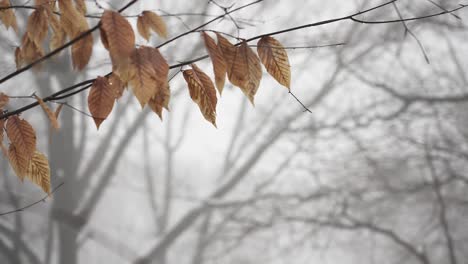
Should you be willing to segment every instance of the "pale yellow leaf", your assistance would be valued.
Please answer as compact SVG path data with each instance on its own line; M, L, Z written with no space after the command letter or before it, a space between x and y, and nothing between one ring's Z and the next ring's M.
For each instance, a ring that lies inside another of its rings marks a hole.
M115 93L113 89L109 84L106 78L100 76L94 81L88 96L88 106L98 130L101 124L108 116L111 112L113 108L115 100Z

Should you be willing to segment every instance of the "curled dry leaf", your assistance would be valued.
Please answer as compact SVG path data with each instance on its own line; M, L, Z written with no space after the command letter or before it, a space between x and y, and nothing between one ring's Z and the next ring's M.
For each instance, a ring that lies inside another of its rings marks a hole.
M257 51L262 63L265 67L268 73L272 76L282 85L290 89L290 81L291 77L290 70L290 66L287 53L281 43L272 37L266 36L261 38L258 42L257 47Z
M113 108L115 100L115 93L112 87L108 84L107 78L99 76L94 81L88 96L88 106L98 130L101 124L108 116L111 112Z
M214 74L215 78L215 83L220 95L221 95L225 84L226 73L227 71L227 66L223 56L223 54L219 46L217 46L215 42L207 33L203 32L202 35L204 40L205 46L207 50L213 65Z
M92 34L87 34L87 35L72 45L72 59L73 67L78 70L82 70L88 63L91 57L93 48L93 39Z
M105 35L104 39L102 39L104 46L108 48L113 65L116 66L122 63L126 63L128 59L131 55L135 47L135 36L132 28L129 22L120 14L118 12L106 10L102 16L101 21L101 36Z
M167 38L167 28L165 23L161 17L155 13L151 11L143 11L141 15L138 17L137 22L137 27L138 31L142 37L149 41L150 37L150 29L157 33L160 37Z
M164 107L167 110L169 110L170 92L170 87L168 83L166 81L166 85L160 86L158 84L158 88L156 94L152 97L148 103L149 106L159 117L162 121L162 112Z
M59 124L57 120L57 118L54 112L52 112L52 111L42 99L36 95L34 95L34 96L43 110L47 116L53 128L57 131L59 128Z
M54 113L55 118L58 120L60 114L64 104L62 103L63 104L59 104L59 105L56 109Z
M188 85L190 95L193 101L197 103L205 119L209 121L216 127L216 107L217 103L216 90L211 80L208 75L203 72L194 64L192 64L192 70L187 70L183 71L183 75Z
M45 193L50 194L50 169L48 160L46 156L38 151L35 152L30 162L25 176L34 183L40 187Z
M29 161L33 155L36 149L36 136L35 132L33 128L26 120L22 119L17 116L13 116L7 119L6 129L7 135L11 143L14 144L17 154Z
M23 63L22 51L20 47L16 47L15 52L15 64L17 69L21 68L21 67Z
M1 92L0 93L0 109L7 105L9 101L9 96Z
M18 28L15 14L13 10L14 9L5 9L0 11L0 19L7 29L11 28L10 27L14 29L15 32L18 32ZM0 3L0 7L7 7L11 6L11 4L9 0L1 0Z
M28 17L26 33L28 35L29 39L33 41L37 46L41 46L48 33L48 17L46 11L43 7L42 8L41 6L34 11L33 11L29 17Z

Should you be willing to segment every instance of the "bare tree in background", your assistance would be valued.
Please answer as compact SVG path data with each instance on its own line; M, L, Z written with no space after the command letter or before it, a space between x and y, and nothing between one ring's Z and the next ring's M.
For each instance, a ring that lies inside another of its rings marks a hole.
M111 118L97 140L89 129L89 118L73 109L86 109L86 97L76 96L63 111L61 133L52 132L49 148L54 185L65 183L55 194L50 206L50 217L38 222L29 217L30 211L0 219L0 256L13 263L204 263L306 263L321 259L346 263L463 263L467 246L464 222L466 203L466 145L465 102L468 98L466 90L466 48L461 47L467 24L460 19L467 11L445 14L459 5L458 1L398 1L360 16L299 31L288 32L284 38L293 67L293 90L300 103L270 80L264 79L255 109L234 88L228 87L221 100L232 101L222 114L225 121L215 136L211 130L194 127L200 117L186 99L186 85L176 78L171 83L172 95L171 112L160 127L154 128L154 112L135 113L134 103L128 97L120 101L115 118ZM377 1L361 1L350 3L312 1L295 8L288 3L264 1L252 11L267 14L226 15L222 23L207 28L247 38L265 33L265 24L295 26L347 15L381 4ZM178 15L165 14L176 32L182 32L208 21L213 13L227 12L221 8L240 3L203 1L186 5ZM65 88L82 78L63 70L70 62L62 58L45 65L50 74L40 75L34 83L45 96L52 93L53 82ZM205 54L201 44L190 49L184 48L192 40L188 39L164 50L171 62L187 61ZM8 202L18 209L21 200L8 191ZM436 18L405 20L441 13ZM284 15L286 5L294 15ZM319 47L335 43L346 44L330 47ZM12 183L5 178L5 190ZM168 13L172 6L160 7ZM171 72L171 76L178 74L177 68Z

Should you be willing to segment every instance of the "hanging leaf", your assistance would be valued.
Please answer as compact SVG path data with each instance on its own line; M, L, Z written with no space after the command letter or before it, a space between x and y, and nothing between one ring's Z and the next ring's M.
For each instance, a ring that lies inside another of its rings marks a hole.
M61 25L59 20L58 19L55 15L49 15L49 20L52 31L52 34L50 39L49 46L50 50L54 50L61 46L65 43L66 38L66 34Z
M3 145L4 131L5 120L4 119L0 119L0 145ZM3 111L1 108L0 111Z
M16 175L22 180L23 180L27 173L32 157L28 158L26 156L22 155L17 146L13 143L9 145L9 147L7 155L8 157L9 162Z
M18 32L18 28L15 14L13 10L14 9L3 9L5 10L0 10L0 19L7 29L11 28L9 27L13 28L15 32ZM1 0L0 3L0 7L6 8L11 6L11 4L9 0Z
M93 39L92 34L88 34L80 40L72 45L72 61L74 69L81 70L87 65L91 57L93 48Z
M160 87L157 91L157 92L151 99L148 103L150 107L159 117L162 121L162 114L163 108L169 110L170 92L170 88L168 83L166 81L166 85L162 86L157 86Z
M266 36L260 39L257 44L257 51L262 63L265 67L268 73L278 81L282 85L289 89L290 89L290 66L287 53L281 43L272 37Z
M143 37L148 41L149 41L150 35L150 29L157 33L160 37L165 38L167 38L167 30L166 25L162 18L158 15L155 13L151 11L143 11L141 15L138 17L137 22L137 27L138 31L142 37Z
M76 8L82 15L85 15L87 10L86 5L84 0L75 0Z
M102 16L101 21L101 29L104 33L105 39L102 40L104 45L108 47L111 59L114 66L126 61L131 55L134 49L135 45L135 36L132 28L129 22L121 15L117 12L106 10Z
M108 83L114 91L115 99L117 99L121 98L125 89L126 85L119 77L119 76L114 73L112 73L108 78Z
M209 121L216 127L216 106L217 102L216 91L214 85L208 75L203 72L194 64L191 64L192 70L187 70L183 71L183 75L188 85L190 95L193 101L197 103L205 119Z
M115 99L115 93L112 87L108 83L107 79L104 77L98 76L95 81L94 81L88 96L88 106L98 130L101 124L108 116L111 112L113 108Z
M26 33L28 36L37 46L41 46L48 33L48 17L46 12L44 8L43 7L39 7L28 17Z
M161 94L165 94L165 90L167 85L167 81L169 70L169 66L164 58L156 48L146 46L142 46L135 50L131 57L131 68L129 72L131 72L131 77L129 81L135 95L143 107L147 103L156 95L160 96Z
M60 114L64 104L59 104L59 105L56 109L54 113L56 119L58 120Z
M215 42L207 33L203 32L202 35L204 39L205 46L209 54L211 60L213 64L213 68L215 77L215 83L220 95L221 95L225 84L226 73L227 71L227 66L222 53L221 49L217 46Z
M4 106L6 106L8 104L9 100L9 96L1 92L0 93L0 108L4 108Z
M47 116L53 128L57 131L59 128L59 124L55 115L52 111L43 100L43 99L34 94L34 96L43 110Z
M75 7L74 3L70 0L58 0L60 12L61 12L60 21L63 30L65 31L69 38L74 38L78 36L82 32L86 31L89 27L84 14L80 13Z
M258 89L262 75L261 67L259 58L257 56L248 45L245 41L238 47L233 46L230 42L220 35L218 33L218 43L227 64L228 80L234 85L239 87L254 106L254 97Z
M17 116L13 116L7 119L6 129L7 135L11 143L14 144L17 153L25 159L29 161L33 155L36 148L36 135L34 130L32 126L25 120L21 119Z
M22 63L30 63L44 56L45 54L44 49L43 51L42 46L37 45L36 43L29 38L28 34L24 34L22 41L22 48L20 49L21 53L22 54L19 54L18 58L20 58Z
M50 194L50 170L49 163L47 157L43 154L37 151L36 150L30 162L25 176L34 183L39 186L42 190L48 194Z

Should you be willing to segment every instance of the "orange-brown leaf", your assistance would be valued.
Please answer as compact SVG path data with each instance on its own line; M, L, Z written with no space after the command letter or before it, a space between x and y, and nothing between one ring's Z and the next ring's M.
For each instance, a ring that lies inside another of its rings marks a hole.
M222 36L218 34L218 42L226 62L227 66L228 80L234 85L239 87L254 106L254 97L258 89L262 75L260 61L258 57L247 44L245 41L238 47L234 46Z
M168 83L166 81L166 84L162 86L158 86L158 88L156 93L151 99L148 103L150 107L159 117L162 121L162 112L164 107L168 110L169 103L170 99L170 88Z
M43 154L37 151L36 150L30 162L25 176L34 183L39 186L42 190L48 194L50 194L50 170L49 163L47 157Z
M63 29L70 38L75 38L81 32L85 31L89 28L86 19L83 14L78 11L75 7L74 3L70 0L58 0L60 11L62 15L60 17L60 22Z
M216 90L213 83L209 77L203 72L194 64L192 64L192 70L187 70L183 71L183 75L188 85L190 95L193 101L197 103L205 119L209 121L216 127L216 105L217 103Z
M9 96L1 92L0 93L0 109L4 107L4 106L8 104L9 100Z
M265 67L268 73L278 81L282 85L290 89L290 66L288 56L286 51L280 42L273 38L274 37L266 36L260 39L257 45L257 51L262 63Z
M13 116L7 119L6 129L7 135L10 141L15 147L18 154L28 160L30 160L33 155L36 148L36 135L34 130L32 126L25 120L21 119L17 116Z
M88 96L88 106L98 130L101 124L108 116L111 112L113 108L115 100L115 93L111 86L108 83L107 79L104 77L98 76L95 81L94 81Z
M39 7L33 12L31 14L28 18L26 31L29 37L37 46L41 46L48 33L48 17L46 11L43 7Z
M121 15L117 12L106 10L102 16L101 21L102 24L101 27L105 35L105 40L103 40L104 46L108 46L109 53L114 66L128 60L132 53L135 47L135 36L132 28L129 22Z
M14 29L15 32L18 32L18 28L15 14L13 10L14 9L5 9L0 11L0 19L7 29L10 27ZM1 0L0 3L0 7L7 7L11 6L10 1L8 0Z
M148 58L150 58L152 66L153 66L155 74L154 77L157 83L158 87L161 86L166 86L169 72L169 66L167 62L157 48L143 46L139 49L142 49Z
M33 41L29 38L28 34L24 34L22 41L22 45L20 57L22 63L30 63L42 57L45 53L41 46L38 45Z
M203 32L202 34L204 39L205 45L211 59L212 60L216 86L221 96L225 83L226 74L227 70L227 66L222 53L221 49L217 46L215 42L207 33Z
M16 68L19 69L22 65L23 62L22 51L20 47L17 47L15 50L15 60Z
M131 57L131 67L133 75L129 82L132 87L134 95L136 96L140 103L143 108L150 100L156 92L158 83L156 77L155 65L153 65L151 48L147 47L142 47L135 49Z
M88 63L91 57L93 48L93 39L92 34L88 34L80 40L72 45L72 57L73 67L78 70L82 70Z
M43 110L47 116L52 126L55 130L58 130L59 128L59 124L57 120L57 118L54 113L41 98L36 95L34 95L34 96Z
M149 40L150 36L150 32L149 31L150 29L157 33L160 37L167 38L167 28L165 23L161 17L155 13L151 11L143 11L141 15L141 16L138 17L137 24L137 28L140 34L147 40Z
M109 84L113 90L115 95L115 99L117 99L121 98L125 89L126 85L120 78L119 76L114 73L112 73L108 78L108 82Z
M8 159L11 166L18 177L19 177L22 181L27 173L32 157L27 157L22 154L14 143L11 143L9 147L7 155L8 155ZM34 156L34 151L33 154Z
M66 34L62 27L59 20L58 19L55 15L50 15L52 16L49 16L50 25L52 29L53 32L50 40L49 45L50 50L54 50L64 44L66 39Z

